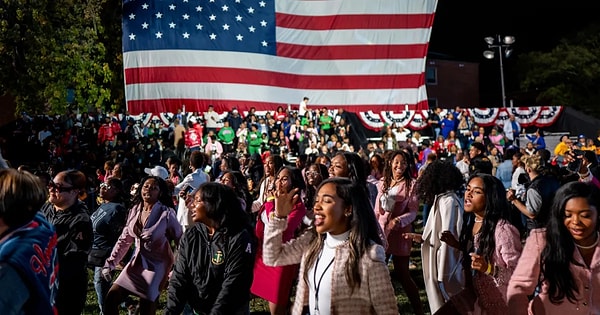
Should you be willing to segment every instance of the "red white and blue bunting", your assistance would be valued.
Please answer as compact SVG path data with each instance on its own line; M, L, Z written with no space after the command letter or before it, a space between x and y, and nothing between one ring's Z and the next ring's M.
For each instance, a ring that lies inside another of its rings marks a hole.
M498 125L502 126L508 119L510 114L514 115L516 120L524 127L534 126L539 127L547 127L555 123L563 110L563 106L538 106L536 107L493 108L471 108L465 109L468 115L473 117L475 122L480 126L486 127L491 126ZM429 114L427 111L417 110L406 110L401 112L393 112L387 111L378 113L372 112L362 112L358 115L361 121L366 128L376 131L381 130L385 124L390 125L394 123L399 126L406 127L412 130L421 130L428 126L427 121ZM440 115L445 115L445 109Z
M479 125L485 127L497 125L502 126L508 119L510 114L514 115L516 120L524 127L534 126L539 127L548 127L555 123L563 110L563 106L539 106L535 107L493 108L471 108L465 109L468 115L473 117L475 122ZM365 128L377 131L381 130L384 126L393 124L414 130L421 130L427 127L428 123L429 112L424 110L405 110L400 112L384 111L379 113L371 111L358 113L358 116ZM137 121L142 121L145 126L151 123L161 123L166 126L170 124L174 117L174 113L142 113L138 115L130 115L130 117ZM228 113L219 113L219 117L222 121L227 117ZM193 116L191 112L183 113L189 121ZM267 112L257 112L258 116L263 116ZM445 115L445 110L443 110L441 115ZM122 119L121 114L117 118Z

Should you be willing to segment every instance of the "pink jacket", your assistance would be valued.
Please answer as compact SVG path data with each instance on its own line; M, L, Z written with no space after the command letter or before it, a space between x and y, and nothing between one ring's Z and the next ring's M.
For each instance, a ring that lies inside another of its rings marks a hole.
M589 268L585 266L584 260L576 248L573 256L574 260L581 265L570 264L570 271L573 276L578 290L576 294L577 302L572 304L566 297L560 305L551 303L547 293L548 287L547 282L542 282L541 292L529 302L527 296L533 294L541 276L541 254L546 245L545 229L536 229L531 231L517 266L510 280L507 295L509 306L509 314L543 314L547 315L596 314L600 314L600 294L595 289L600 290L600 246L597 246Z
M113 270L123 259L135 241L135 249L133 255L120 274L115 283L137 295L142 298L153 301L157 299L161 290L166 286L168 274L174 262L174 256L170 246L171 241L178 243L182 233L182 229L177 219L175 210L157 202L153 207L145 225L142 229L140 235L136 234L135 226L139 219L142 205L136 205L131 209L125 226L120 236L104 266Z
M411 183L411 187L408 187L406 180L388 190L387 203L392 207L390 212L384 211L381 204L381 198L384 194L383 189L383 180L381 180L377 188L378 192L375 202L374 210L381 229L386 237L387 246L386 250L388 254L392 254L398 256L409 256L412 248L412 240L403 238L402 233L412 232L412 223L416 218L419 207L419 198L414 179ZM392 221L396 221L396 226Z
M360 260L361 264L359 270L362 281L360 288L355 288L353 294L345 279L345 267L348 262L351 247L347 244L339 247L336 252L333 267L331 301L330 314L392 314L397 315L398 311L394 291L385 259L384 247L373 244ZM286 228L287 220L274 217L266 227L263 249L264 262L268 265L279 266L300 263L299 279L296 290L296 295L292 311L293 315L301 315L303 306L308 304L309 296L309 288L303 277L305 266L305 255L314 237L313 231L306 232L297 238L283 244L282 235Z
M517 265L522 251L519 232L513 225L502 219L497 222L494 235L496 244L496 248L492 257L492 261L495 271L493 275L489 275L481 272L476 272L473 279L473 283L474 287L477 292L477 302L475 314L507 314L507 307L506 294L509 280ZM474 238L478 248L480 234L476 234Z

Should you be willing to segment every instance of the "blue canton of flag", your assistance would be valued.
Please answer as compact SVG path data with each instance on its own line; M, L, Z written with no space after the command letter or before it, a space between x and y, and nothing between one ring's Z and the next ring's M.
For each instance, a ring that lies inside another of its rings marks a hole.
M173 0L169 1L157 0L132 0L123 2L123 51L186 49L195 50L212 50L245 52L276 55L275 25L275 9L273 0Z

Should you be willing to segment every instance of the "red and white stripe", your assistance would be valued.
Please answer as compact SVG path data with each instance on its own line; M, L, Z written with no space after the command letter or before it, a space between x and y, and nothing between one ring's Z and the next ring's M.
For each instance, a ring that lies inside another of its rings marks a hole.
M259 110L271 110L278 106L297 105L304 95L310 97L309 106L335 108L342 107L351 112L374 111L397 111L404 108L421 109L428 107L424 73L428 46L437 0L361 0L309 1L276 0L276 20L277 56L248 53L193 50L133 51L124 53L125 90L129 113L152 112L175 112L184 105L187 111L203 111L212 103L217 111L225 111L234 106L243 111L253 107Z

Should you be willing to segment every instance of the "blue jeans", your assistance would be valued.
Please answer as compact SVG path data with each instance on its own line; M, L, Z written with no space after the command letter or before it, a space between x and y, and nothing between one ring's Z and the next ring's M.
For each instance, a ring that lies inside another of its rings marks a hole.
M102 308L104 300L104 298L107 294L112 285L112 282L106 282L102 276L102 267L94 267L94 285L97 296L98 302L100 309L102 315ZM114 276L114 271L113 274Z

